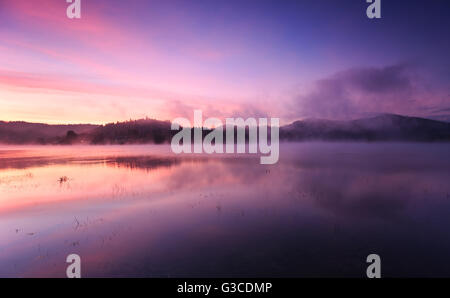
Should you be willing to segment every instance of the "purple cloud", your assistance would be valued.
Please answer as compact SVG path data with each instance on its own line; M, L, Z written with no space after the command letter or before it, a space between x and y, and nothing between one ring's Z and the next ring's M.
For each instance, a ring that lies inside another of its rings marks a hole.
M432 75L423 68L416 65L404 63L378 68L354 68L339 72L329 77L316 81L309 92L295 97L291 104L292 108L290 112L292 117L311 117L333 119L351 119L379 113L392 113L415 116L432 117L431 109L443 109L449 106L449 90L447 84L437 84Z

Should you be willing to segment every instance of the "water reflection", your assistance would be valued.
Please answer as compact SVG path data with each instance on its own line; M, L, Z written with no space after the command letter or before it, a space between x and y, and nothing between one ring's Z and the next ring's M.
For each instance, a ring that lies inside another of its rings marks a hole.
M446 229L450 204L448 145L406 144L318 144L282 145L280 162L273 166L261 166L255 156L174 156L166 146L139 146L79 148L6 148L0 151L0 276L65 276L65 256L77 252L83 259L83 276L217 276L221 277L238 276L365 276L365 258L370 252L382 255L384 276L448 276L450 234Z

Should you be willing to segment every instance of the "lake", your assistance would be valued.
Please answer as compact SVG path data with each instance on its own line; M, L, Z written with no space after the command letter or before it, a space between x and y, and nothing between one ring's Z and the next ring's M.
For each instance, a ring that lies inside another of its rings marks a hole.
M382 277L450 277L450 144L382 143L316 143L281 144L279 162L274 165L261 165L257 155L174 155L168 145L116 146L0 146L0 277L65 277L67 255L75 253L81 256L82 277L366 277L366 257L373 253L380 255Z

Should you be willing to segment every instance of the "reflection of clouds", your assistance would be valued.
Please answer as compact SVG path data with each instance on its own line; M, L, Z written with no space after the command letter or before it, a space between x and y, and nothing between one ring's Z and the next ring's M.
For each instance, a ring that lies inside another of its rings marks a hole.
M175 155L165 154L143 155L109 155L72 157L30 156L21 157L20 152L11 151L11 158L4 152L0 159L0 169L23 169L35 167L62 166L102 167L109 178L103 178L104 183L112 183L120 173L110 172L108 168L132 170L128 182L123 182L135 193L150 192L140 183L149 179L149 172L156 173L151 176L153 185L159 185L166 191L178 191L221 188L252 193L254 197L265 195L278 200L282 204L280 197L291 196L295 199L306 197L314 206L341 215L350 217L361 216L377 218L393 218L401 216L414 200L436 196L445 196L448 191L445 187L448 174L449 158L436 158L436 156L446 156L446 146L425 144L353 144L303 143L282 145L281 160L276 166L262 166L257 162L258 156ZM166 169L163 175L154 171L158 169ZM70 175L70 167L67 174L64 170L64 175Z
M304 146L296 146L296 153L286 152L284 173L286 183L293 188L295 194L306 194L317 207L348 218L363 217L386 219L397 219L401 217L410 216L418 202L425 199L437 200L445 198L448 189L447 182L449 178L448 165L449 161L445 152L448 148L444 146L437 146L421 144L386 144L377 145L357 144L312 144Z
M312 170L300 173L298 180L297 189L309 194L316 205L321 208L341 216L350 217L358 217L393 218L401 215L412 197L414 190L408 187L411 176L400 176L394 180L392 176L374 172L370 173L356 170L322 169L320 171Z
M238 158L222 158L193 158L184 161L182 166L171 173L170 178L167 182L168 188L172 190L191 189L208 186L229 186L227 187L257 185L265 175L265 166L261 166L256 158L236 157Z
M340 276L344 273L360 273L360 263L369 251L389 246L398 248L399 252L380 251L383 255L396 260L403 260L405 249L412 251L411 258L425 256L417 247L439 243L439 262L449 247L442 240L448 239L449 175L448 145L413 144L346 144L302 143L282 145L280 162L271 166L260 165L256 156L237 156L144 154L127 151L121 155L98 153L96 158L48 158L46 167L23 170L5 170L0 173L9 175L10 185L1 185L0 207L6 228L0 230L0 246L4 258L0 262L0 275L27 276L58 276L66 268L54 267L55 260L60 260L76 247L83 257L87 276L162 276L166 273L172 276L191 276L195 274L225 274L262 273L272 276L297 276L303 272L313 276ZM72 189L62 189L56 179L68 174ZM32 264L31 259L45 254L48 249L50 256ZM21 260L17 268L8 260ZM235 271L243 267L246 271Z

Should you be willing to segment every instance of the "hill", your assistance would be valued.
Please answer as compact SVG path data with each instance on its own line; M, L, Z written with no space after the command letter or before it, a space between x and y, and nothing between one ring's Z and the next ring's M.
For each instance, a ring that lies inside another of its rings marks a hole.
M419 141L423 142L432 141L450 141L450 123L427 119L414 117L409 117L391 114L384 114L375 117L344 121L337 121L318 119L309 119L295 122L289 125L282 127L280 131L280 138L289 141L320 140L347 140L370 141Z
M8 122L0 121L0 143L9 144L43 144L56 143L61 140L62 137L66 136L70 130L76 134L84 134L89 132L98 127L98 125L83 124L69 125L53 125L38 123L31 123L19 121L17 122Z
M320 119L308 119L294 122L280 128L280 141L304 141L313 140L336 141L412 141L427 142L450 141L450 123L434 120L389 114L383 114L375 117L344 121L339 121ZM38 123L16 122L6 122L0 121L0 143L7 144L138 144L153 143L158 144L170 142L172 137L177 131L171 131L171 123L167 121L162 121L151 119L141 119L130 121L113 123L102 125L79 124L75 125L51 125ZM203 136L210 131L205 129Z

